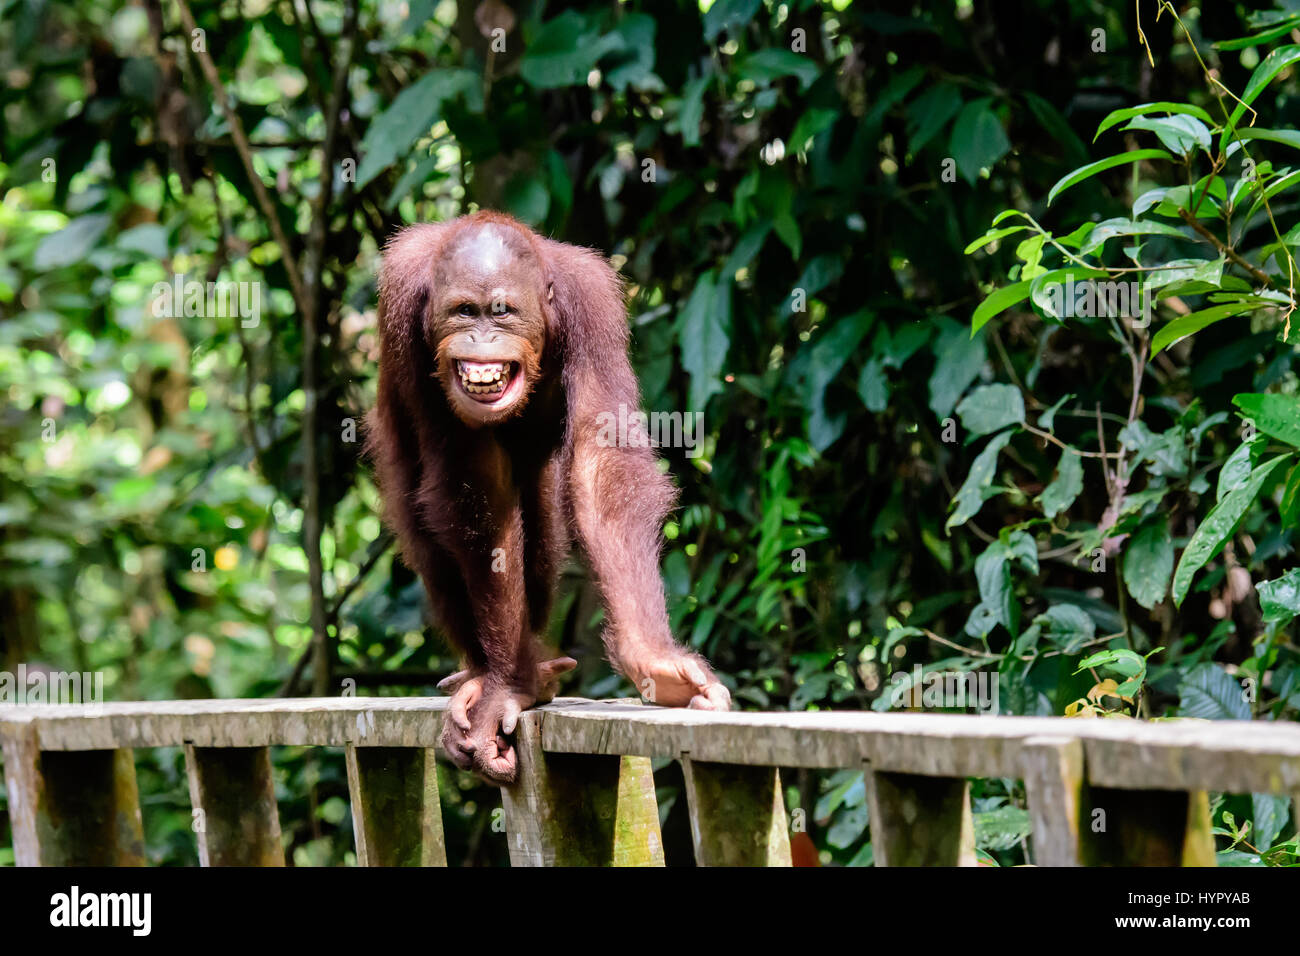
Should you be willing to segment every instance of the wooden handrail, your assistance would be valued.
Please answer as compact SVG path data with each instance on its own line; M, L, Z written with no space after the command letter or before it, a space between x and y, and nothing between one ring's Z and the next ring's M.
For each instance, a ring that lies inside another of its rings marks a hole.
M1206 790L1300 795L1300 725L1278 722L1140 721L872 712L718 713L641 706L640 702L563 698L525 713L519 730L520 781L503 792L513 863L663 863L649 757L683 761L698 862L789 864L789 846L777 767L860 768L866 773L874 852L878 864L973 862L967 777L1005 777L1025 779L1038 862L1212 863ZM343 698L216 700L0 707L0 726L19 863L65 862L87 858L98 833L112 862L142 862L138 829L119 817L139 817L130 749L185 745L196 814L215 823L198 835L203 863L268 862L279 856L279 829L269 779L269 746L345 746L361 863L444 863L433 761L446 698ZM51 821L97 816L105 826L61 834L51 831Z

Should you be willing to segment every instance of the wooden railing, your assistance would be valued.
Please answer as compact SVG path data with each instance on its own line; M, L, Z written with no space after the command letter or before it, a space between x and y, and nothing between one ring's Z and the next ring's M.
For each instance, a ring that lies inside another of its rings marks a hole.
M1033 858L1039 865L1112 864L1201 865L1215 862L1206 791L1300 796L1300 725L1269 722L1143 721L963 716L910 713L715 713L647 707L633 701L595 701L566 698L525 713L518 730L520 780L501 792L513 865L664 865L650 759L671 758L682 762L696 861L702 865L790 865L788 823L777 768L862 768L876 865L965 865L975 862L969 777L1023 778L1031 817ZM139 865L145 862L133 748L184 746L201 863L205 865L283 865L269 746L344 746L359 864L366 865L446 865L434 758L445 698L355 698L107 703L95 715L71 706L0 706L0 735L17 863L21 865Z

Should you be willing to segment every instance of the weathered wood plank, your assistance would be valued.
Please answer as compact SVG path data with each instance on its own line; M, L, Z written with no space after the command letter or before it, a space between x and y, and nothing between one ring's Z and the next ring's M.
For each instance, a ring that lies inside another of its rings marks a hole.
M881 771L868 767L865 771L869 813L869 825L875 866L975 866L976 862L973 823L969 795L969 782L963 778L946 778Z
M145 862L142 825L133 756L130 750L66 752L39 752L34 734L14 733L3 737L7 789L17 865L22 866L143 866Z
M718 713L595 703L584 705L566 702L566 706L549 708L542 743L547 752L636 753L665 758L687 751L696 759L723 762L741 760L753 765L841 768L868 760L878 770L946 777L1020 776L1023 742L1031 737L1058 736L1082 741L1090 775L1097 784L1116 787L1155 786L1171 789L1207 789L1284 794L1300 786L1300 725L1277 722L1179 721L1159 722L1079 720L1067 718L847 712L785 713Z
M697 866L792 866L791 852L783 797L778 769L701 761L684 754L681 761L684 772L691 829Z
M436 747L448 698L337 698L175 701L109 703L97 706L98 714L87 716L83 706L38 705L18 707L0 705L0 725L36 725L42 750L69 750L182 746L188 743L199 747L344 746Z
M195 818L201 866L283 866L285 862L269 752L269 748L210 748L185 745L185 756L192 807L200 812Z
M1086 866L1214 866L1216 862L1207 795L1204 791L1186 792L1085 787L1081 800L1080 837L1080 860Z
M447 866L434 750L423 748L358 747L349 744L346 750L346 762L358 864L362 866Z
M37 834L36 818L41 789L39 758L35 729L31 727L10 726L0 729L0 747L3 751L5 780L11 831L14 843L15 861L18 866L40 866L40 846Z
M1038 866L1079 866L1079 844L1080 806L1085 787L1084 751L1081 740L1056 737L1028 738L1022 753L1022 771L1031 820L1032 860Z
M1284 722L1177 721L1160 723L1049 718L848 712L784 713L715 713L562 698L537 710L547 715L541 744L547 752L633 755L675 758L684 751L705 762L745 761L753 765L834 768L857 766L868 759L876 770L949 777L1019 776L1025 739L1050 735L1082 741L1091 781L1100 786L1288 794L1300 789L1300 725ZM104 704L100 716L86 717L82 707L0 706L0 724L35 725L42 750L106 749L194 744L198 746L334 745L436 747L446 698L353 698L333 699L177 702Z
M519 721L515 743L519 760L519 773L515 784L501 789L512 866L664 866L664 860L657 804L649 757L547 754L540 749L540 713L526 713Z

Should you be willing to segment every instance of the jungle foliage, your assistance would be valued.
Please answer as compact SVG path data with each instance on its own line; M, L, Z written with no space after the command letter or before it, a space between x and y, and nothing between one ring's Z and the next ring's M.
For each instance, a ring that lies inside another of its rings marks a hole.
M665 530L664 572L675 633L714 662L746 709L891 708L918 674L976 670L998 675L998 712L1098 719L1295 719L1300 711L1300 572L1295 559L1300 490L1295 249L1300 245L1300 8L1255 11L1250 4L1025 0L1016 4L737 0L522 4L441 0L0 0L0 664L104 672L113 699L361 692L424 693L456 664L424 616L419 582L393 557L360 441L375 374L375 269L381 245L399 225L499 207L551 235L610 253L628 281L634 359L648 410L704 412L704 453L663 449L682 501ZM286 747L275 754L289 859L302 865L347 861L352 843L341 757ZM860 772L784 777L824 863L870 862ZM549 638L581 661L565 692L600 698L634 693L601 658L599 597L580 562L567 571ZM1299 852L1286 800L1240 793L1216 798L1222 863L1293 864ZM150 858L168 864L195 862L183 765L175 752L138 754ZM449 855L455 862L503 862L494 790L452 771L443 778ZM1028 824L1020 781L982 781L975 790L977 839L988 862L1023 862ZM155 303L178 280L257 283L258 318ZM672 766L660 778L667 850L689 846Z

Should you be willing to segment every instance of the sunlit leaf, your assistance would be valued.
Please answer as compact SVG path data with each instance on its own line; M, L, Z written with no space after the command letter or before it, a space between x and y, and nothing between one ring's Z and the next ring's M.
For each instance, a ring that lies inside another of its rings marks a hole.
M1065 190L1102 172L1121 165L1148 160L1173 160L1173 156L1163 149L1139 149L1109 157L1078 168L1060 179L1049 191L1048 198L1049 206Z
M1233 396L1233 402L1241 411L1242 416L1250 420L1258 431L1300 449L1300 396L1292 395L1253 393L1243 393Z
M1177 115L1188 115L1196 117L1209 124L1213 124L1213 118L1204 110L1191 104L1172 102L1153 102L1131 107L1117 109L1108 114L1100 123L1094 137L1094 143L1103 132L1120 123L1138 116L1142 116L1152 113L1163 113Z

